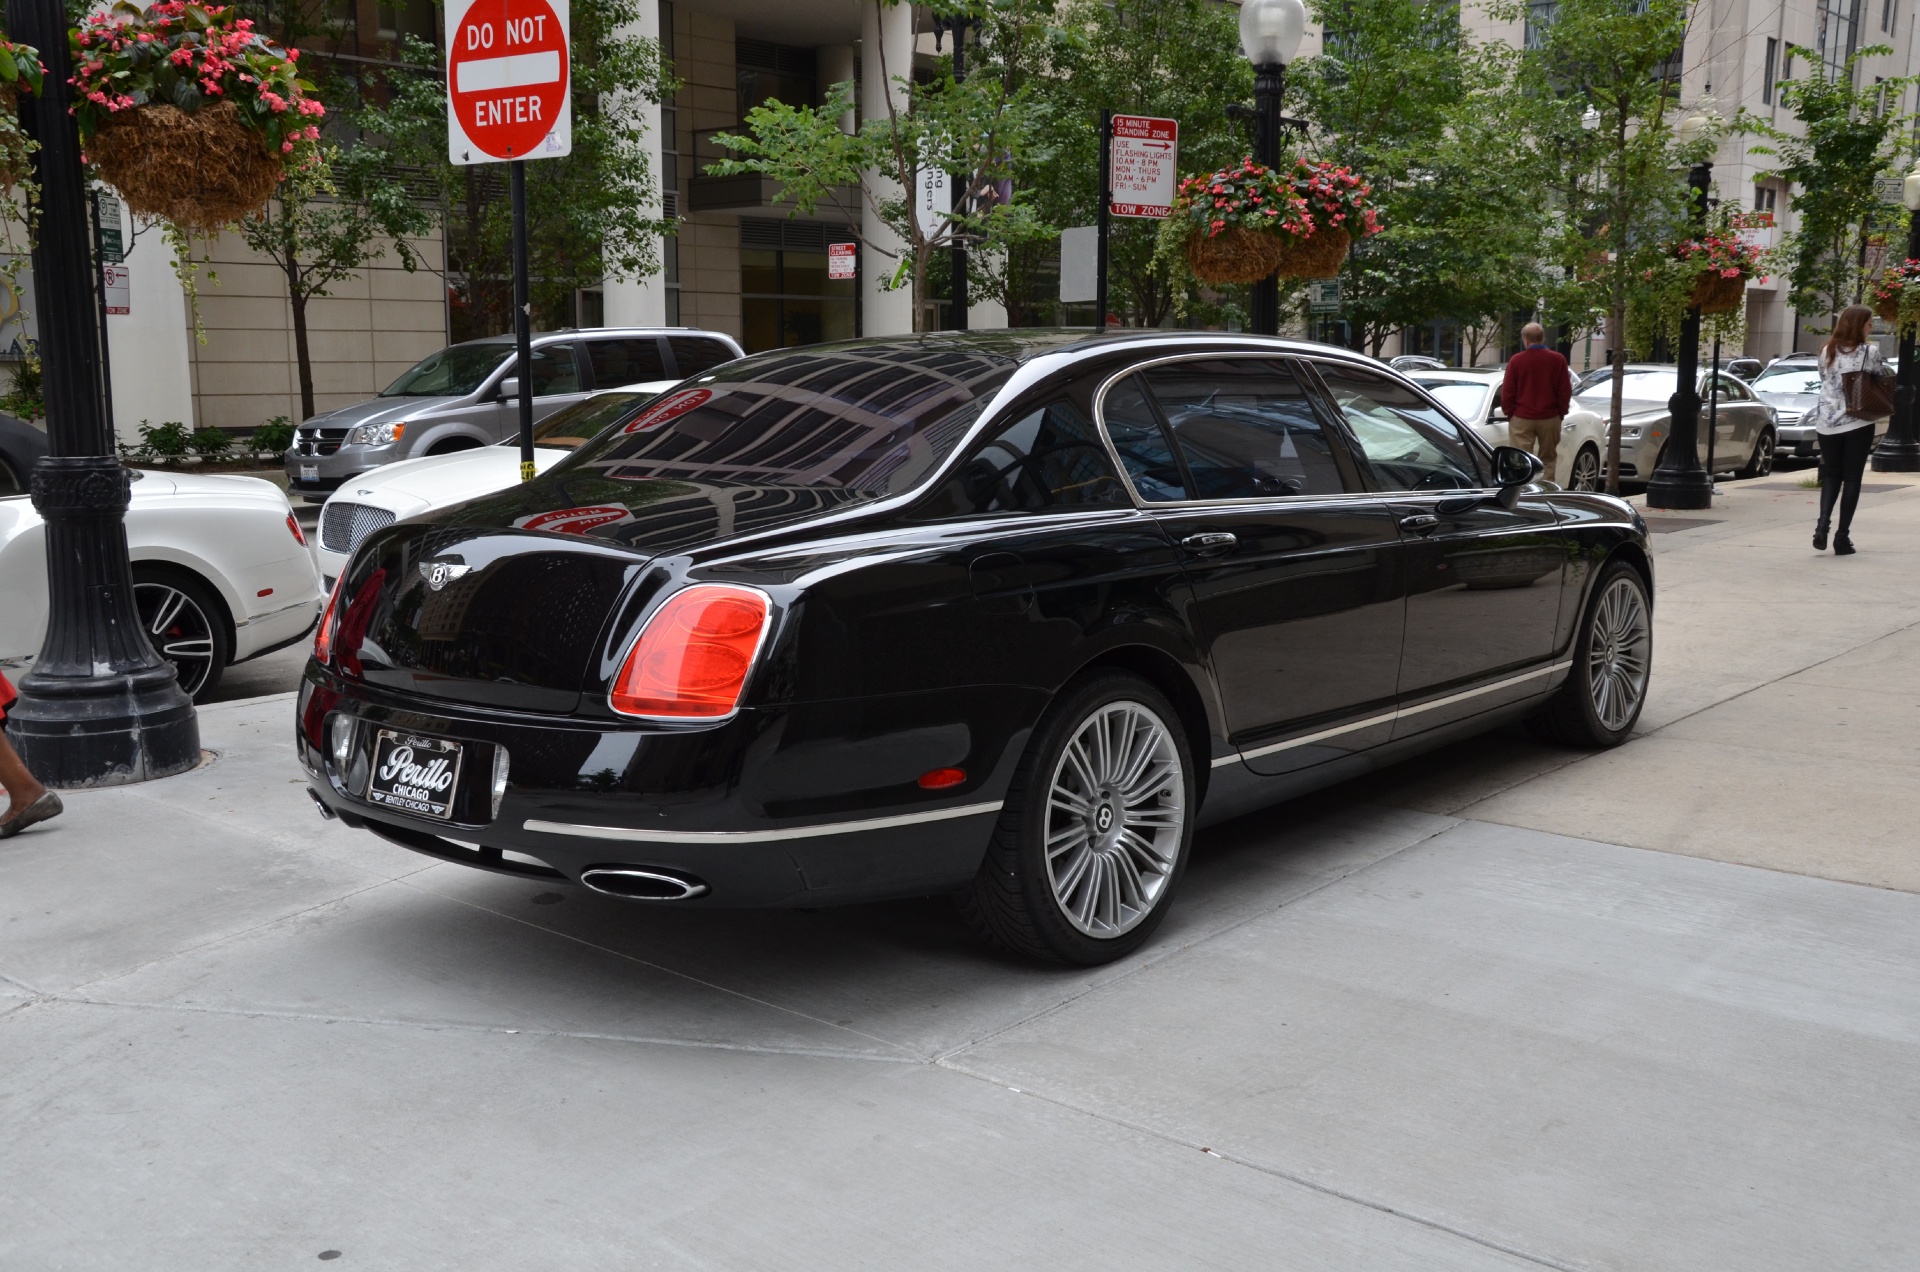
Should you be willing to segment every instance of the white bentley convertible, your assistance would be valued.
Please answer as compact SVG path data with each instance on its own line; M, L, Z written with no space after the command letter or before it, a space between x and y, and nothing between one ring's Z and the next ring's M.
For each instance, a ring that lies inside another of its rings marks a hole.
M176 667L182 687L198 699L217 684L226 667L296 642L312 629L324 600L314 562L284 492L258 478L135 470L126 527L138 608L155 648ZM40 652L47 622L48 588L44 523L26 494L0 495L0 664L15 680Z
M519 446L517 436L494 445L391 463L349 481L325 501L321 514L317 556L325 584L329 589L364 536L402 519L501 490L519 480ZM565 408L537 424L534 431L536 471L542 472L635 406L679 381L661 381L612 389Z

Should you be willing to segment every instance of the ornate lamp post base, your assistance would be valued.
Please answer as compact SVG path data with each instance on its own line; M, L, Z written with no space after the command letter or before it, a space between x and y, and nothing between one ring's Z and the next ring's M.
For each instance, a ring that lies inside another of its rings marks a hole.
M1670 469L1658 469L1650 480L1647 491L1647 505L1652 508L1679 510L1698 510L1710 508L1713 482L1703 468L1697 466L1690 471L1677 471Z
M49 563L72 583L52 590L48 632L39 658L19 686L20 698L8 712L8 736L24 762L46 785L62 788L121 784L169 775L191 768L200 760L197 721L190 699L178 684L174 669L151 648L134 603L123 518L131 494L128 473L113 456L42 458L32 477L32 502L44 518Z

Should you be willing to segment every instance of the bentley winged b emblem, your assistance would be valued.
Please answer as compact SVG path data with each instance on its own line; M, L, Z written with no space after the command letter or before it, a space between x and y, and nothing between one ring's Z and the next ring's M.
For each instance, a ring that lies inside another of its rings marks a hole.
M465 563L435 560L420 562L417 568L431 590L437 592L441 590L449 583L460 578L469 572L471 567Z

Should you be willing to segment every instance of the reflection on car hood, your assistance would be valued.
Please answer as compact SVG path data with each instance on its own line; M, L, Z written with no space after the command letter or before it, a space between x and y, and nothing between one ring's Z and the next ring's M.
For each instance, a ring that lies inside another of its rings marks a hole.
M1818 402L1818 394L1770 392L1756 389L1756 395L1765 403L1783 409L1803 411L1811 409Z
M381 466L344 484L334 498L392 509L406 515L420 508L444 506L473 499L502 489L519 481L519 451L517 447L487 446L443 455L422 457ZM559 448L535 447L536 470L543 471L560 461L569 452Z
M616 480L576 471L541 477L423 518L440 525L531 529L588 537L656 556L801 523L883 496L832 487L794 487L711 481L689 481L658 478Z
M141 502L180 496L198 497L240 503L285 503L284 493L274 483L258 478L235 474L201 474L141 469L131 487L132 501Z
M301 427L342 428L371 423L382 423L403 419L415 414L459 402L463 398L450 396L376 398L314 416L305 422Z

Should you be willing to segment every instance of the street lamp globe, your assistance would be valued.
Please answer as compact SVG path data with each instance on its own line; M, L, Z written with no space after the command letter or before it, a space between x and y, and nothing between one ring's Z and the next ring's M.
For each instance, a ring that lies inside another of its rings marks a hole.
M1902 184L1902 202L1904 207L1911 212L1920 213L1920 167L1916 167L1914 171L1907 175Z
M1303 38L1306 22L1306 11L1302 0L1245 0L1241 7L1239 22L1241 44L1244 54L1255 67L1287 64L1293 57Z
M1684 145L1690 146L1708 138L1718 131L1723 122L1710 99L1704 99L1679 125L1677 131L1678 140Z
M1601 115L1597 107L1589 105L1583 113L1580 120L1582 128L1588 131L1595 131L1601 124Z

